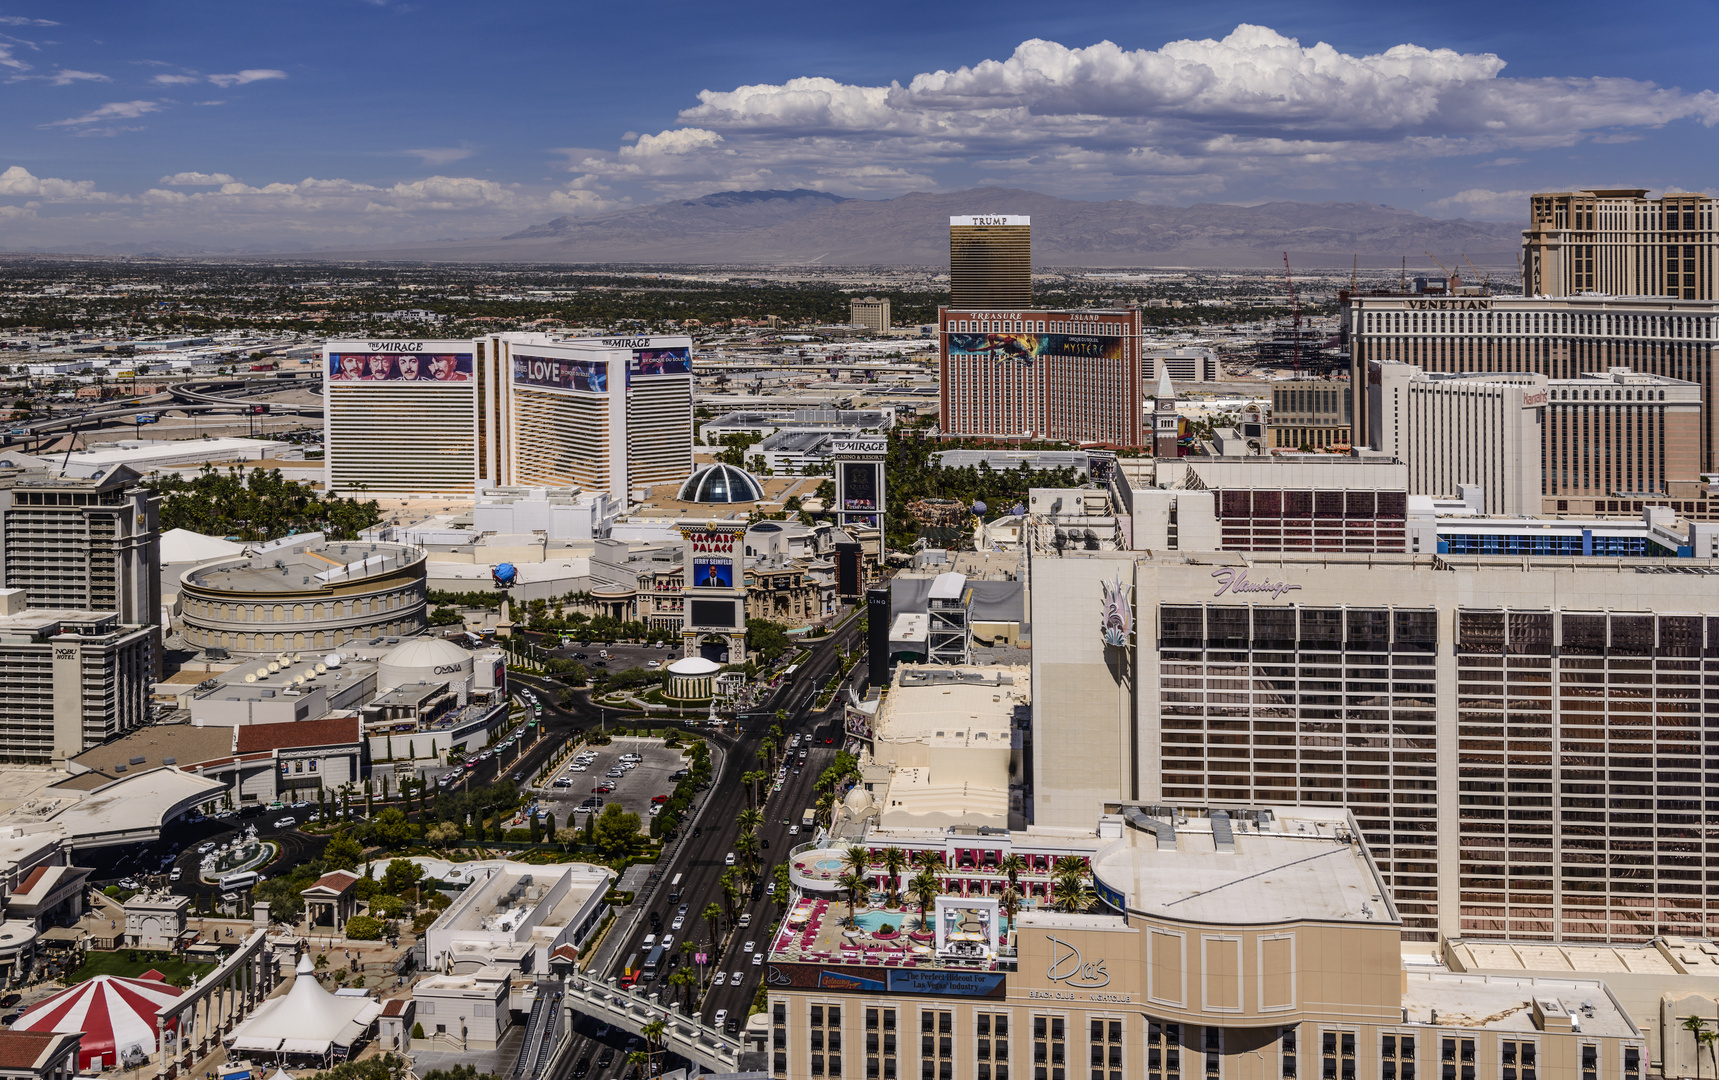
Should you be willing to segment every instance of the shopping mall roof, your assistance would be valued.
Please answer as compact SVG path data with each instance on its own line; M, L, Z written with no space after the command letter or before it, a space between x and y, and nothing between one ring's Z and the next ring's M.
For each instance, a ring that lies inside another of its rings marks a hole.
M66 829L70 848L102 847L122 843L152 841L159 838L161 825L191 808L229 790L224 783L179 771L173 767L160 767L134 774L87 793L82 799L55 814L52 820Z

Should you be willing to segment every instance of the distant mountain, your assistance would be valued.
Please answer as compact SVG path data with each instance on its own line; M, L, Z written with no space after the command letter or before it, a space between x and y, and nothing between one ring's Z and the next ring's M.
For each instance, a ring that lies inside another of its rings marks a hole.
M1274 202L1249 206L1215 203L1178 207L1119 200L1096 202L1070 200L1030 191L988 187L950 193L912 193L888 200L847 199L810 190L721 192L695 199L637 207L589 217L563 217L496 239L410 245L384 251L319 253L317 257L516 262L858 265L948 265L948 217L958 214L1024 214L1032 217L1035 266L1125 267L1148 266L1255 267L1278 264L1286 250L1297 266L1346 266L1357 256L1364 266L1396 265L1402 256L1425 266L1424 251L1458 266L1464 253L1479 264L1514 265L1523 224L1434 219L1413 212L1367 202Z

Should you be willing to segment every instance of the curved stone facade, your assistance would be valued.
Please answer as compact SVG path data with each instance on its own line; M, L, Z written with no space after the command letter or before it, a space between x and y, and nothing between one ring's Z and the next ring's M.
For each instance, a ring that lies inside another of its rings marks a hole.
M335 542L308 544L301 548L218 560L189 569L180 578L179 616L187 643L199 648L222 647L236 654L269 654L285 650L326 649L383 638L417 635L426 627L425 555L417 549L403 545Z

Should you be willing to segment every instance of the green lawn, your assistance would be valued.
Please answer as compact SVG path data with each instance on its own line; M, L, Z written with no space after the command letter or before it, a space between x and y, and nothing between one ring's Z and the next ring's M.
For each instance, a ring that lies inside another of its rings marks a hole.
M158 954L140 953L138 961L127 960L125 949L113 952L90 951L87 955L85 964L65 977L65 981L73 984L104 974L128 977L136 977L151 969L159 971L174 983L188 983L196 976L211 970L210 965L190 963Z

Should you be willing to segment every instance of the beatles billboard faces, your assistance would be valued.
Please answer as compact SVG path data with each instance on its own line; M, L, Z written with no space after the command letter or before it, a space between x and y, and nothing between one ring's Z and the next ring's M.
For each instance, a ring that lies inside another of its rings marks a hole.
M397 353L383 352L361 353L329 353L327 376L328 381L355 382L420 382L435 383L468 382L472 379L473 357L471 353Z

